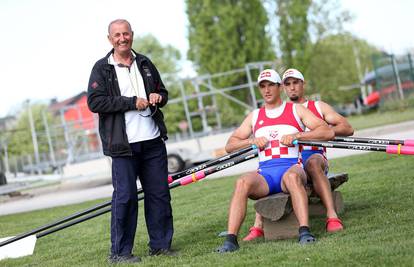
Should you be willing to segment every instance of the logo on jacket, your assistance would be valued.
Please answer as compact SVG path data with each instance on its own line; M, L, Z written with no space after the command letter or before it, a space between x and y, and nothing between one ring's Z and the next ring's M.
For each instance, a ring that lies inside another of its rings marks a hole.
M91 86L94 90L95 89L100 85L95 81L91 84Z
M143 69L146 74L147 77L151 77L152 76L150 71L148 67L144 66Z

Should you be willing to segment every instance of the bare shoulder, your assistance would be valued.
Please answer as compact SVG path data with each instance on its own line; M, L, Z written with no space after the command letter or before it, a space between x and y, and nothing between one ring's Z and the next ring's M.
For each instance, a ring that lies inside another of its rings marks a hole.
M332 106L327 103L322 101L318 101L319 106L323 115L325 116L331 114L337 114L339 115L334 109Z
M294 103L293 105L293 109L294 107L296 111L299 116L302 117L303 115L304 114L308 112L308 111L311 112L308 109L301 104L298 104Z

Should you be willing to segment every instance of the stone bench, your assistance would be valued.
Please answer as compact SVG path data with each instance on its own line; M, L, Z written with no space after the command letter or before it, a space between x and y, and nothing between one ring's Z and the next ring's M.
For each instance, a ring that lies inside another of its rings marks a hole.
M293 211L290 195L283 193L279 193L257 200L254 205L255 209L263 218L263 227L265 240L287 239L297 237L299 224ZM341 185L348 180L348 174L344 173L338 174L328 174L328 178L330 183L336 212L340 214L344 212L344 205L341 192L335 190ZM308 185L306 189L309 197L309 216L322 215L326 215L326 210L322 203L313 190L312 185Z

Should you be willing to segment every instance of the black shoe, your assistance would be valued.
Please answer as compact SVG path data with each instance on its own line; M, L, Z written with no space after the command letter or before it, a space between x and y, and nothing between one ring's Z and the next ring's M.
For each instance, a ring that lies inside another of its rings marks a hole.
M111 255L108 259L109 262L113 264L122 263L136 263L141 261L142 260L138 257L131 254L129 255Z
M312 244L316 242L316 238L308 231L305 231L299 234L299 240L298 240L301 245L305 245Z
M149 251L149 256L157 256L161 255L168 256L178 256L178 253L175 251L167 248L155 249L150 248Z
M224 240L224 244L216 249L216 252L220 253L224 253L233 252L239 249L239 248L238 244L236 244L226 240L225 242Z

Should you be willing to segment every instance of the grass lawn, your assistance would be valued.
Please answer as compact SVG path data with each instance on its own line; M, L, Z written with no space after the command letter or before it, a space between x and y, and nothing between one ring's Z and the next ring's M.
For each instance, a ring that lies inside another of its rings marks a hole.
M414 107L412 106L406 108L393 110L381 111L360 115L355 115L347 117L347 118L350 123L354 128L354 129L358 130L380 126L390 124L413 120L414 118Z
M175 258L146 256L148 240L144 223L141 203L140 208L139 225L135 243L134 254L144 257L141 266L302 266L333 266L337 265L358 266L414 266L414 216L414 175L411 169L414 165L414 157L406 156L393 156L376 152L362 155L332 160L330 169L334 172L348 171L350 180L340 188L344 198L346 210L342 217L346 227L344 232L333 234L324 233L324 217L311 217L311 227L318 240L315 245L301 246L294 240L265 242L241 243L241 249L233 254L219 255L212 251L224 241L216 235L226 229L228 205L236 177L203 181L195 184L172 190L175 230L173 248L178 249L181 255ZM107 266L106 260L109 250L109 213L81 224L41 238L37 242L34 255L22 258L4 260L0 262L0 266ZM100 200L76 205L0 217L0 234L4 236L20 233L104 201ZM249 211L247 219L241 230L241 236L245 235L254 218L253 202L249 200Z

